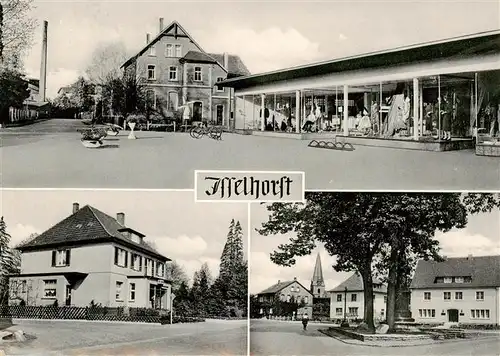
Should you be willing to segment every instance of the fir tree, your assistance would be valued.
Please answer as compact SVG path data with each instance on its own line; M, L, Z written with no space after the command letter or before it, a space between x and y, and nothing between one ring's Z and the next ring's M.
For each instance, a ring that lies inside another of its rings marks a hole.
M233 218L230 224L226 242L221 256L220 263L220 267L219 278L225 279L230 276L231 272L231 266L233 243L233 232L235 228L235 222Z
M17 251L10 248L9 243L10 245L11 236L7 232L7 227L3 217L1 217L0 220L0 304L4 304L8 302L9 279L9 275L16 274L20 273L20 255Z

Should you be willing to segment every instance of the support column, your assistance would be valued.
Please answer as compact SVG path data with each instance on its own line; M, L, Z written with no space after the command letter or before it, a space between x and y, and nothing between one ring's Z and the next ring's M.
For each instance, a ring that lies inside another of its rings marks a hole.
M344 132L344 136L349 136L348 117L348 99L349 101L348 94L348 85L344 85L343 88L344 93L343 98L343 112Z
M243 100L243 116L242 114L243 120L243 130L247 129L246 128L246 104L246 98L244 94L242 98ZM235 121L236 119L236 108L235 106ZM236 98L235 100L237 100Z
M261 120L261 131L265 131L265 120L266 122L265 115L265 94L261 94L261 116L260 114Z
M233 109L232 100L232 88L229 87L228 90L228 107L227 112L228 110L228 116L227 127L230 132L231 130L231 114ZM236 113L235 114L236 116ZM235 120L235 117L234 118Z
M418 78L413 78L413 128L414 128L413 132L413 136L414 140L418 140L419 134L419 129L418 131L419 123L418 125L419 119L419 99L420 95L419 88L419 82Z
M301 97L301 93L298 89L296 92L296 100L295 115L296 129L296 133L300 133L300 111Z
M368 111L369 106L368 99L368 93L366 92L365 91L363 99L364 109L366 109Z
M420 132L420 136L424 136L425 128L424 119L425 121L423 102L423 87L422 83L419 83L419 105L420 107L419 112Z

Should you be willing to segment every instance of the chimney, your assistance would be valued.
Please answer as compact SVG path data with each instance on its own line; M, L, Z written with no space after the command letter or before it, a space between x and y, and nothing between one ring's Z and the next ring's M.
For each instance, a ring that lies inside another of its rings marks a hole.
M282 281L278 280L278 284Z
M163 30L164 22L164 18L160 17L162 18L159 18L159 32L161 33Z
M47 59L47 40L48 26L48 22L44 20L43 25L42 50L41 61L40 76L39 85L40 101L45 103L46 99L46 93Z
M73 202L73 214L74 214L79 211L79 203L75 202L74 204Z
M148 32L146 35L146 44L149 44L150 40L150 35Z
M223 65L226 70L228 70L228 54L229 53L225 52L223 54L223 63L224 61Z
M472 260L473 256L472 254L469 254L467 258L468 260Z
M297 278L295 276L293 280L296 281L297 281Z
M124 222L125 220L125 214L123 213L117 213L117 215L116 219L120 225L125 226Z

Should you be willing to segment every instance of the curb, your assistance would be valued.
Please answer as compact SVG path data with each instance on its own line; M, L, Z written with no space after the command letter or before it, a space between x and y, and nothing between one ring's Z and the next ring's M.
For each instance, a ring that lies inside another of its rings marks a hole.
M94 320L72 319L21 319L13 318L12 320L14 325L9 328L16 327L16 322L29 322L36 323L49 322L47 321L54 322L69 322L76 323L74 322L87 323L103 323L111 324L134 325L153 325L160 326L171 325L169 324L162 325L159 323L135 322L118 321L106 320Z
M326 336L327 336L335 339L345 344L354 345L364 347L386 347L397 348L412 347L429 345L440 344L444 344L454 342L469 342L473 340L492 338L498 337L497 335L491 336L487 335L471 339L454 339L444 340L420 339L424 342L418 343L408 343L396 345L378 344L374 344L370 342L365 342L356 340L350 341L352 339L341 339L337 337L328 334L321 329L317 330ZM430 341L426 343L425 341Z

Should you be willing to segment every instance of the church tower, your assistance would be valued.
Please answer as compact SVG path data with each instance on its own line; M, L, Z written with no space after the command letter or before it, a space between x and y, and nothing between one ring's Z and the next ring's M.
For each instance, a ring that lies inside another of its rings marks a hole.
M326 297L325 289L325 285L324 281L323 276L321 261L319 253L318 253L316 261L312 279L311 282L310 291L313 295L314 298L321 298Z

